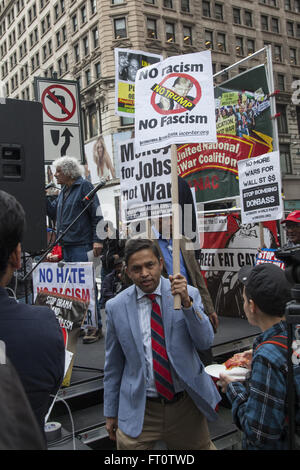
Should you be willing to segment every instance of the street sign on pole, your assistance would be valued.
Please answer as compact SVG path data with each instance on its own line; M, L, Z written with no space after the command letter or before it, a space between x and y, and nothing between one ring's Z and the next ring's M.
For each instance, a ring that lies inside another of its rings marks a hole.
M69 155L77 158L80 162L84 161L83 139L81 129L80 98L79 87L77 81L59 80L52 78L47 78L35 77L34 85L35 87L35 99L41 102L43 110L44 152L45 150L45 163L51 163L58 158L65 155Z

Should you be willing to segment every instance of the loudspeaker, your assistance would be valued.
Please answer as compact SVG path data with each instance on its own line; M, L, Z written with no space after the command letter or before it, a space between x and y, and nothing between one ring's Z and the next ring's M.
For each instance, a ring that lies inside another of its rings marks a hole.
M46 248L47 244L46 227L46 207L45 184L44 157L43 126L42 107L41 103L21 100L5 99L0 105L0 189L13 195L22 205L26 214L26 231L22 245L23 250L32 253L36 253Z

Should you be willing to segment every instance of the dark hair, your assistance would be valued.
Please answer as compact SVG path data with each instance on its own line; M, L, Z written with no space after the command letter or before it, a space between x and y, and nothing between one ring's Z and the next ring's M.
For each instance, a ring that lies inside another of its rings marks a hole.
M22 240L25 229L25 213L22 206L15 198L15 197L5 192L0 190L0 278L2 277L7 268L9 257L10 255Z
M157 247L153 242L152 240L146 239L137 238L135 239L130 239L126 242L124 258L126 266L128 266L128 262L130 257L137 252L141 250L148 249L150 249L156 257L160 260L160 255L159 251Z

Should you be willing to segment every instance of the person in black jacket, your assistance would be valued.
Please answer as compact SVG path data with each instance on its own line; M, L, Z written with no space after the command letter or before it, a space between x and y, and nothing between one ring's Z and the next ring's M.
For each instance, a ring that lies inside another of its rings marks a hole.
M20 269L21 263L21 245L25 224L25 213L19 202L12 195L0 190L0 338L1 344L5 344L6 353L17 372L42 432L44 432L44 421L50 405L53 400L52 395L56 394L60 387L64 376L65 350L63 335L61 329L54 313L50 308L42 306L36 306L20 303L9 297L6 287L10 281L15 270Z
M107 301L116 296L120 292L129 286L130 282L126 282L125 274L124 269L124 263L122 258L119 258L114 261L114 267L113 271L106 276L102 282L101 291L100 308L104 309Z
M124 254L125 240L121 240L119 237L119 233L117 229L115 229L110 221L106 221L104 227L104 231L107 233L107 237L103 241L103 246L101 258L102 263L101 272L101 280L102 282L107 275L113 271L114 267L115 260L122 258Z

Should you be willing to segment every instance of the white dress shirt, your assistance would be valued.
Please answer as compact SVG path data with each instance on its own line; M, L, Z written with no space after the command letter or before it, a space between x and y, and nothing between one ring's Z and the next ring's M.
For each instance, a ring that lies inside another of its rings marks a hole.
M143 344L144 348L146 368L146 392L147 396L157 397L158 395L155 384L153 369L152 344L151 343L151 320L152 302L142 290L137 285L136 288L139 322L141 331ZM176 394L184 389L180 385L179 379L170 362L171 373ZM163 316L161 301L161 281L153 294L156 294L156 301L159 305Z

